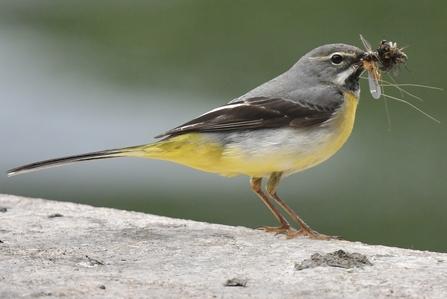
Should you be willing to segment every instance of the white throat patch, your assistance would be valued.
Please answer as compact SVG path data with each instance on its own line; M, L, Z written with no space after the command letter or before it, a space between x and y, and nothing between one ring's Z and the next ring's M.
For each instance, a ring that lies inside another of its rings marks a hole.
M343 86L348 77L350 76L356 71L354 67L351 67L346 70L336 75L334 82L335 84L339 86Z

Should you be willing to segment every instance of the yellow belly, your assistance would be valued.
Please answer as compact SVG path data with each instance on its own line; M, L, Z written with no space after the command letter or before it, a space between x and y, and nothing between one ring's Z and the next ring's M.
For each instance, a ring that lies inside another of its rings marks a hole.
M138 147L139 154L134 155L143 157L170 161L208 172L219 173L226 176L231 176L242 174L257 177L267 177L273 172L283 172L287 175L312 167L326 160L341 148L348 138L353 128L358 100L354 94L348 92L345 97L345 102L335 114L333 118L317 127L304 129L296 128L276 128L253 131L237 131L214 133L188 133L180 135L149 145Z

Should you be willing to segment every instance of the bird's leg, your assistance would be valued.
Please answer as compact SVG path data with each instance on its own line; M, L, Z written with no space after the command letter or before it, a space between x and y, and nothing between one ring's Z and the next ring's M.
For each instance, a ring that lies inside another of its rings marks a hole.
M275 200L293 219L293 220L297 222L301 228L299 231L291 232L287 232L287 238L294 238L299 236L306 235L310 238L322 240L327 240L332 239L338 237L332 237L321 234L317 232L312 229L291 209L284 201L280 199L276 193L280 181L282 176L282 172L276 172L272 173L266 185L266 190L269 196Z
M251 186L253 191L259 196L271 211L279 221L281 225L280 227L273 227L261 226L257 229L262 229L267 232L275 232L279 233L282 232L286 232L288 236L290 234L297 233L297 231L292 228L288 222L280 213L276 208L264 194L261 189L262 178L252 177L250 181Z

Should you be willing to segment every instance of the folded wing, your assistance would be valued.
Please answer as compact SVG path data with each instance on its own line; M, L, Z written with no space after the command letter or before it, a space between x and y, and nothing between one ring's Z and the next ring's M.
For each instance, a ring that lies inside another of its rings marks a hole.
M283 98L254 97L233 101L228 104L212 110L186 123L157 136L155 138L171 135L181 134L187 132L209 132L252 129L256 129L280 127L308 127L318 125L328 120L342 103L340 100L333 101L330 106L326 106L314 104L310 101L303 101L291 100Z

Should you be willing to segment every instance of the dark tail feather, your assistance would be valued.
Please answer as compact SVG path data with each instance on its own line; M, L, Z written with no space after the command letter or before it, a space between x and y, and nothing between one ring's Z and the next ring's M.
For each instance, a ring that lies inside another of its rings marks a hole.
M117 149L107 150L77 155L59 158L42 161L33 163L15 168L10 170L6 173L8 177L25 173L44 169L68 164L83 161L87 161L92 160L109 158L130 156L128 152L131 152L130 147L125 149Z

